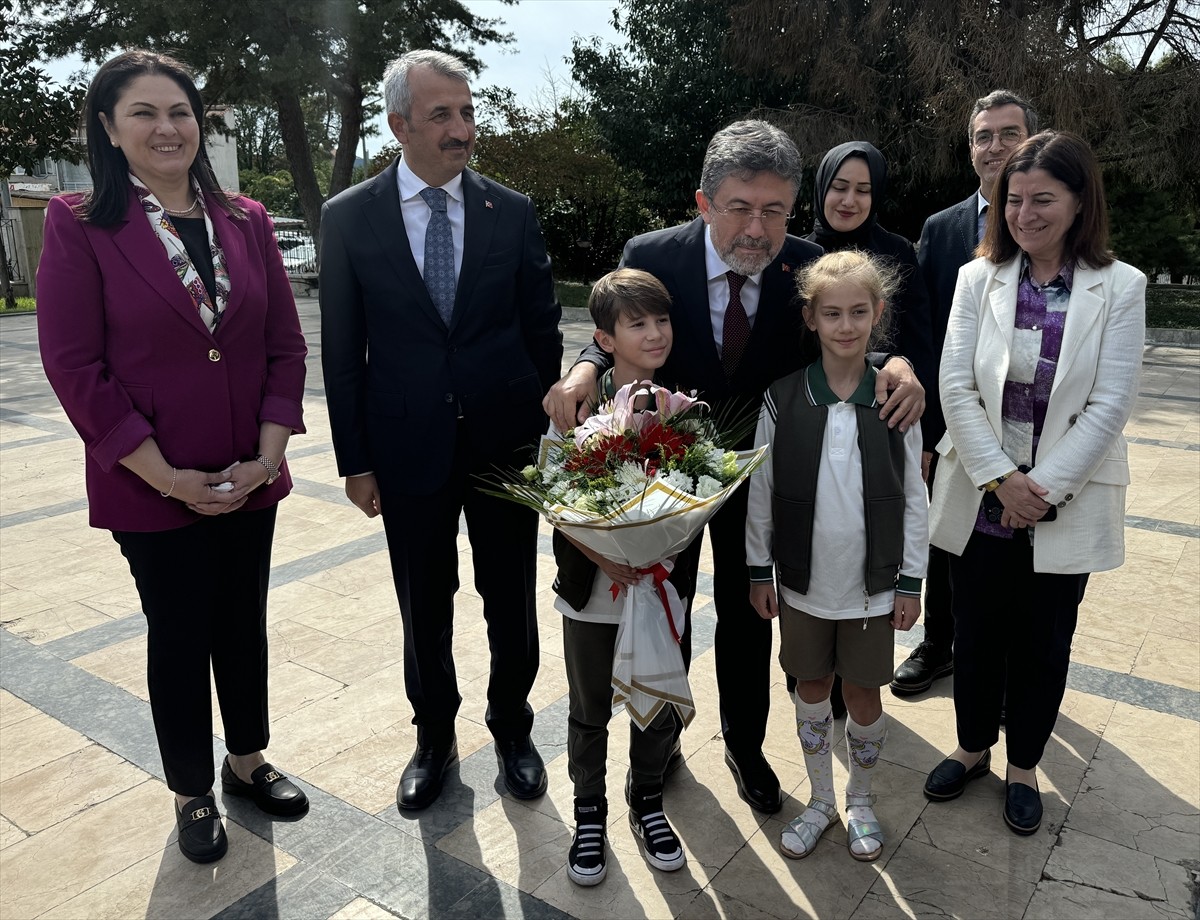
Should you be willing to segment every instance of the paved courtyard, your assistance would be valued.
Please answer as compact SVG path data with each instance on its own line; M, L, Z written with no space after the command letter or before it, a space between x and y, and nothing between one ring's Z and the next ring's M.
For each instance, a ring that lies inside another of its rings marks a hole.
M245 800L219 799L231 840L228 856L211 866L192 865L180 853L147 703L145 625L130 576L109 534L87 527L81 446L40 371L34 317L0 317L0 918L443 918L885 918L1195 918L1200 865L1200 351L1147 345L1137 406L1128 428L1133 482L1128 493L1125 567L1092 578L1076 635L1069 689L1039 774L1047 819L1034 837L1018 838L1001 821L1004 757L956 803L932 805L920 793L925 774L954 743L950 680L913 699L884 698L892 729L876 784L887 843L878 863L858 864L847 855L844 824L830 830L812 857L792 863L776 849L781 828L808 798L791 705L778 672L766 751L790 797L779 816L761 816L742 803L722 759L712 652L711 564L704 560L696 606L692 683L699 713L682 740L687 763L667 784L667 810L685 845L688 865L672 875L650 869L640 855L621 806L625 719L613 722L609 878L597 888L578 889L566 877L573 805L565 755L567 705L560 621L551 604L552 558L544 525L540 559L542 668L530 702L538 713L533 736L548 764L550 790L543 799L523 803L503 794L489 734L483 724L488 661L481 602L470 586L470 545L460 536L464 586L459 595L455 652L464 702L456 725L462 760L435 806L414 816L397 812L394 787L416 741L403 689L401 633L380 524L348 505L336 474L321 382L316 301L299 302L310 349L306 435L294 438L288 457L297 485L278 515L270 606L272 743L267 756L306 788L313 808L301 821L269 820ZM568 361L591 333L584 316L565 322ZM919 639L919 627L894 647L897 663ZM835 782L845 783L845 740L840 741Z

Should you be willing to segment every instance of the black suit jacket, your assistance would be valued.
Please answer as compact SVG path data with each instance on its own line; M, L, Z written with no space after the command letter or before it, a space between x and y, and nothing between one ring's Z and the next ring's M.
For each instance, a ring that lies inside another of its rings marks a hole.
M978 206L977 191L967 199L929 217L924 224L918 244L917 260L930 297L933 345L937 366L940 366L948 319L960 268L975 258ZM935 374L932 388L927 390L927 408L922 420L925 444L935 444L946 430L937 389L937 379Z
M821 247L789 234L778 256L763 270L760 296L751 336L737 372L731 380L725 377L713 333L709 307L705 251L705 222L699 217L689 223L637 236L625 245L621 266L646 270L663 282L672 298L673 346L658 378L670 384L697 390L719 416L728 412L757 412L764 391L771 382L801 367L805 360L800 348L801 314L795 299L795 271L822 255ZM594 344L585 349L580 358L606 365L608 357Z
M416 495L430 494L447 480L458 437L467 437L476 470L512 462L513 452L536 442L547 426L540 400L561 371L562 340L550 264L531 200L467 169L463 174L465 221L462 265L449 329L439 316L414 260L404 226L393 162L384 172L332 198L322 209L320 291L322 321L322 365L339 474L345 476L372 471L394 483L394 489Z

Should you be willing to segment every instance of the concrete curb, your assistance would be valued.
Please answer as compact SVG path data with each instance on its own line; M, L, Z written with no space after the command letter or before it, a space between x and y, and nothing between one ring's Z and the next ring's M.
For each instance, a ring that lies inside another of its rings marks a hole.
M1161 345L1194 348L1200 349L1200 329L1146 328L1145 333L1145 342L1149 345Z

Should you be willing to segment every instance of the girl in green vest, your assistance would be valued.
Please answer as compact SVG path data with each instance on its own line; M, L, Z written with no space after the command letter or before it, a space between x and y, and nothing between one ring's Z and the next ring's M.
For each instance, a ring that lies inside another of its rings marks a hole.
M866 353L881 343L886 301L896 286L893 272L869 255L851 250L825 255L797 277L805 326L820 342L821 360L772 384L765 395L755 445L771 445L771 458L752 476L747 519L747 561L751 575L751 602L762 618L780 617L780 664L798 682L794 695L797 725L811 787L809 806L781 832L780 850L790 858L808 857L838 814L833 782L831 689L835 673L842 677L849 762L845 799L849 854L859 861L875 861L883 851L884 833L873 809L872 779L887 732L879 688L892 681L894 630L909 630L920 615L920 596L927 558L927 498L921 474L921 432L918 424L903 433L880 419L874 395L875 371L866 362Z

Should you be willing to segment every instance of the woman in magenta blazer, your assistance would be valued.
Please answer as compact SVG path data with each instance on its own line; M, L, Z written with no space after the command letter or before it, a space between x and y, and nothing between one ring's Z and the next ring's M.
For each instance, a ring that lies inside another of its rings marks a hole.
M180 849L191 861L210 862L225 854L227 841L213 794L210 667L215 678L229 755L221 768L224 793L245 796L273 815L299 815L309 807L305 793L263 759L268 740L266 605L276 506L292 487L283 456L291 432L301 432L306 350L290 288L267 214L258 203L219 190L203 142L203 104L189 72L169 56L133 50L104 63L89 86L84 115L93 192L52 198L47 211L44 249L38 272L38 330L44 369L69 418L84 441L91 526L110 529L129 565L148 623L148 681L151 706L167 784L175 794Z

